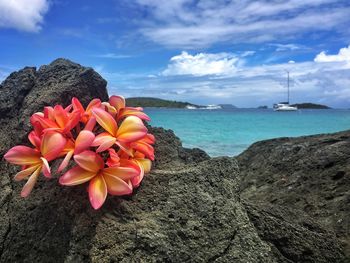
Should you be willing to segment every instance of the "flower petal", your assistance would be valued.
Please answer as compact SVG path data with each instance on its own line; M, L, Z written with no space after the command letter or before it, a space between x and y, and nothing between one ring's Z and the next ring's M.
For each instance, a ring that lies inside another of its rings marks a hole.
M56 123L58 124L60 128L64 128L66 125L69 119L67 112L64 109L61 105L56 105L54 108L54 115Z
M78 154L88 149L91 145L95 138L95 136L92 132L87 130L84 130L80 132L76 139L75 143L75 147L74 154Z
M132 148L142 153L148 157L149 159L154 160L154 148L150 145L148 143L144 143L142 140L134 143L131 143L131 148Z
M123 180L119 178L114 176L110 176L109 174L103 173L103 176L105 180L107 187L108 193L110 193L112 195L124 195L131 194L132 192L132 186Z
M109 100L109 104L112 106L118 111L123 108L125 108L125 101L124 97L120 96L112 95L114 96L111 96Z
M41 158L41 159L43 163L42 167L42 171L45 177L50 178L51 178L51 173L50 168L48 162L45 158Z
M30 166L27 168L17 173L14 178L15 181L20 181L24 179L26 177L32 174L35 170L39 168L40 165L33 165L35 166Z
M117 130L117 124L115 120L109 113L102 109L98 108L94 108L93 110L92 108L93 115L95 116L97 121L106 131L112 135L115 135Z
M69 162L70 161L72 157L74 152L73 151L69 151L69 153L68 151L64 159L58 168L57 172L61 172L62 171L68 166Z
M97 153L102 152L108 149L109 149L115 144L116 140L115 138L111 138L111 139L106 141L99 146L96 150Z
M41 142L40 138L36 133L35 131L31 131L28 135L28 138L32 145L36 147L38 149L40 149Z
M31 192L40 174L41 168L41 166L39 166L29 178L27 182L22 189L21 193L21 197L27 197Z
M89 196L90 202L92 206L94 209L98 209L102 206L106 199L107 195L107 188L106 183L102 175L97 175L90 181L89 188Z
M150 121L150 117L145 113L136 109L132 108L122 108L118 115L118 120L119 120L125 117L130 116L135 116L143 120Z
M89 151L85 151L81 153L74 156L74 159L77 164L82 168L88 171L97 173L98 171L104 167L104 162L100 155L96 154L95 152Z
M107 160L106 164L110 167L119 166L120 164L120 160L119 156L114 149L111 148L107 151L109 151L109 158Z
M67 171L64 175L59 178L59 182L61 185L65 185L69 186L78 185L86 182L90 180L95 176L96 176L96 173L87 171L82 168L78 166L76 166L71 169Z
M85 126L84 130L92 131L94 128L96 124L96 119L95 117L91 117L87 122Z
M19 145L12 148L4 155L4 158L9 162L13 164L22 165L27 165L40 164L41 162L40 157L41 157L40 153L36 150L28 147Z
M125 143L132 142L140 139L144 137L147 133L147 129L140 118L134 116L130 116L126 118L125 118L118 130L116 136L118 141Z
M41 153L43 157L49 161L50 161L54 159L61 153L64 148L66 144L66 140L62 134L54 131L48 131L44 133L41 144Z
M148 173L150 172L152 163L151 160L147 159L143 158L145 159L136 159L137 162L140 163L140 164L143 168L144 169L144 173Z
M95 139L92 144L92 146L98 146L105 142L106 140L110 138L115 138L109 134L110 133L104 132L99 134L95 137Z
M140 168L140 172L141 171L139 175L131 179L131 182L134 188L135 186L135 188L139 187L140 184L144 177L145 172L143 167L140 163L136 161L136 164L137 162Z
M110 167L103 169L103 174L114 177L117 177L125 181L126 181L133 178L134 177L139 175L140 173L140 169L136 169L132 167L122 167L118 166L120 167Z

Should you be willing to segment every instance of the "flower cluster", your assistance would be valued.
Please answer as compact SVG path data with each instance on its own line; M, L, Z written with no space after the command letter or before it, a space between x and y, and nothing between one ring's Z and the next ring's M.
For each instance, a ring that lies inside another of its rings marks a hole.
M120 96L111 96L108 102L102 102L98 99L93 99L85 109L77 98L73 98L71 104L64 109L60 104L53 107L45 107L43 112L34 113L30 119L33 129L27 137L34 148L21 145L11 148L3 157L10 163L22 166L22 170L15 175L14 179L18 181L28 179L21 192L21 197L27 197L32 190L41 172L46 178L51 178L49 162L59 158L63 159L58 168L58 172L64 171L72 158L77 164L59 177L59 184L71 186L89 182L88 190L90 202L94 209L100 208L105 201L107 194L116 195L124 195L131 194L134 188L139 186L144 176L151 168L151 160L154 160L154 150L152 146L155 140L153 135L149 134L143 122L150 119L140 108L126 107L124 98Z

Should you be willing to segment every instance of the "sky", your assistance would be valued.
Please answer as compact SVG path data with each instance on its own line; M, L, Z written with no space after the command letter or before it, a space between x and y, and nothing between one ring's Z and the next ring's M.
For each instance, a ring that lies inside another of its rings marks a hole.
M337 108L350 108L350 0L344 0L192 0L107 0L103 1L81 0L0 0L0 80L4 79L12 72L27 66L41 66L61 57L69 59L82 65L92 67L107 80L110 95L117 94L127 97L155 97L190 102L203 105L208 104L230 103L239 107L255 107L285 101L287 97L287 71L290 72L291 103L310 102L324 104Z

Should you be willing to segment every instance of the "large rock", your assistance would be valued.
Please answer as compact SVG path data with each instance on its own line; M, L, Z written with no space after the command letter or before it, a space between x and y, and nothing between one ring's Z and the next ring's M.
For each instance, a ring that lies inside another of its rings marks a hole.
M206 153L198 149L185 149L173 132L158 128L148 128L156 137L156 161L153 169L133 195L126 197L109 197L103 207L98 211L92 210L87 197L86 186L68 187L59 186L56 180L47 181L42 176L29 198L25 199L20 198L19 194L22 184L11 180L17 168L2 161L0 165L1 172L0 183L2 188L0 192L0 262L316 262L341 261L343 256L338 243L330 233L310 223L308 236L297 235L305 229L299 222L294 222L278 208L269 217L262 208L241 203L239 192L240 179L236 159L224 157L211 159ZM80 74L87 69L66 60L58 60L38 71L28 68L11 75L1 86L0 101L7 101L8 94L16 94L22 98L8 102L17 106L16 113L1 115L2 128L0 138L7 137L6 145L1 144L3 151L16 144L23 143L27 130L29 115L47 104L68 103L71 96L77 96L87 101L94 97L106 99L105 82L93 70L87 70L90 74ZM285 251L297 250L283 254L283 246L276 252L276 242L272 238L281 234L286 243ZM82 83L76 91L71 83ZM27 98L36 86L35 97ZM47 82L43 76L39 77L42 71L47 73ZM8 133L12 127L16 127L16 132ZM327 239L327 245L317 245ZM55 83L54 88L46 90Z
M350 256L350 161L350 130L338 133L294 138L283 138L264 141L255 143L237 158L240 166L241 176L241 189L243 198L252 202L263 201L301 210L308 214L329 229L334 229L338 237L344 244L346 253Z

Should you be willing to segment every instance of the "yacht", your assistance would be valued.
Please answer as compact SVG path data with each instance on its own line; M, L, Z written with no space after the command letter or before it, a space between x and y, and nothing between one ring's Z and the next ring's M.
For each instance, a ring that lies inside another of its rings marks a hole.
M281 102L273 105L274 110L277 111L296 111L299 109L295 106L291 106L289 103L290 92L289 83L289 71L287 71L287 84L288 92L287 90L288 97L288 101L286 102Z

